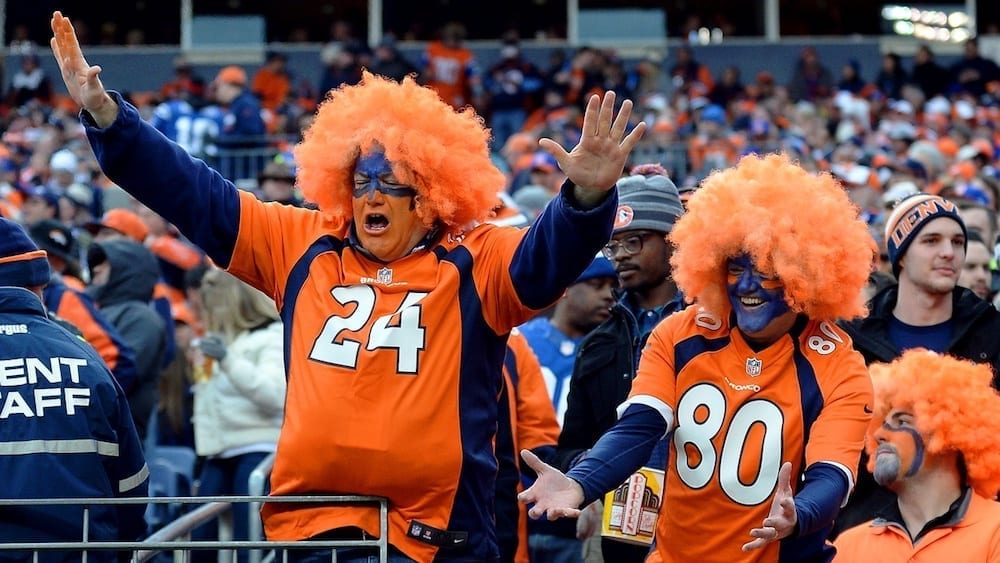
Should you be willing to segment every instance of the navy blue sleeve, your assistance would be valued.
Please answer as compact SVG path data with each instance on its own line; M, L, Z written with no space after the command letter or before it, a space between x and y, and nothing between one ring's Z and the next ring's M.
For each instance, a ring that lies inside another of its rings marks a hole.
M617 190L613 189L609 197L592 209L583 209L573 194L574 185L567 180L556 197L550 202L528 231L515 252L509 271L519 298L523 304L534 309L541 309L553 303L593 260L600 249L611 237L614 215L617 209Z
M81 120L85 126L88 139L102 169L108 178L173 224L187 237L204 251L221 267L228 267L238 232L240 212L238 191L234 185L203 162L193 158L182 148L169 140L149 124L142 120L136 108L125 102L117 92L108 91L120 108L116 120L107 128L99 130L87 112L81 112Z
M849 483L844 471L832 465L824 463L816 463L807 469L804 474L804 481L794 498L798 524L798 536L804 536L829 527L834 520L841 506L849 491Z
M626 410L622 417L608 432L603 435L585 457L567 473L567 476L579 482L584 492L585 500L581 506L586 506L607 492L622 484L626 478L642 466L649 458L654 447L664 435L667 429L667 423L659 412L646 405L632 404Z

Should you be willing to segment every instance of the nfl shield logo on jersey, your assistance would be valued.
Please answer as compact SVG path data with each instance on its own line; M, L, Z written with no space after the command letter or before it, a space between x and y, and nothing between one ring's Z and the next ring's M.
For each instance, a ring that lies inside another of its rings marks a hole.
M746 372L748 376L755 377L761 374L762 367L762 360L755 358L748 358L746 361Z
M377 282L383 284L387 285L391 283L393 274L392 270L388 268L382 268L377 271Z

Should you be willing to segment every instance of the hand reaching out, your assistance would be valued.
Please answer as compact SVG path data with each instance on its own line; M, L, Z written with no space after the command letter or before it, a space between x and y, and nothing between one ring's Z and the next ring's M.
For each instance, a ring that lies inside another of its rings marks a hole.
M580 513L579 507L584 499L583 490L577 482L567 477L563 473L540 460L537 456L525 448L521 453L522 459L537 473L537 479L533 485L518 495L519 502L526 504L534 503L527 514L532 518L541 518L544 514L550 521L563 517L577 518Z
M105 90L99 76L102 69L98 66L90 66L84 57L71 22L58 11L53 14L51 22L53 36L49 42L61 72L62 77L70 95L75 102L90 113L99 127L106 127L113 123L118 113L118 106Z
M614 115L615 93L609 90L602 99L594 94L587 102L580 142L569 152L552 139L544 138L539 141L539 145L554 156L562 170L577 187L577 197L583 204L596 204L615 184L620 177L629 154L642 136L646 128L645 123L639 123L632 131L625 135L632 108L632 102L625 99L617 116Z
M761 528L755 528L750 531L750 535L755 539L743 545L741 550L745 552L761 548L772 542L780 540L792 534L797 523L797 515L794 502L794 496L790 481L791 475L791 462L785 462L779 470L777 488L774 495L769 515L763 522Z

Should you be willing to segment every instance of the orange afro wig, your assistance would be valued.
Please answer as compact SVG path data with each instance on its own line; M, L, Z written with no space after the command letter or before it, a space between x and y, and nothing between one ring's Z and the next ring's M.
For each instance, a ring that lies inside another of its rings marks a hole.
M420 86L409 76L400 83L365 72L361 84L334 89L320 107L316 119L294 151L299 168L298 183L306 199L317 204L326 217L342 227L351 220L354 164L360 155L381 146L399 181L416 188L421 200L420 207L428 224L438 219L450 227L461 227L473 221L484 219L496 200L496 194L504 188L506 178L490 161L488 145L490 134L473 110L467 109L459 113L443 102L433 90Z
M728 316L732 310L726 292L726 259L745 253L752 258L757 268L780 279L785 285L785 297L792 309L816 319L851 318L865 313L862 293L877 250L865 224L839 184L828 174L813 175L793 163L784 155L771 154L763 157L751 155L742 158L735 167L711 174L689 200L687 212L678 220L669 236L676 249L671 260L674 279L689 301L696 301L708 311L719 316Z
M960 452L964 458L969 484L981 495L994 498L1000 490L1000 409L1000 395L991 386L993 374L988 364L977 364L921 349L914 349L906 352L890 364L874 364L870 366L875 400L874 412L866 440L866 448L871 455L877 447L873 434L893 408L907 410L914 415L916 428L926 442L926 453ZM873 469L873 454L869 463L869 470Z

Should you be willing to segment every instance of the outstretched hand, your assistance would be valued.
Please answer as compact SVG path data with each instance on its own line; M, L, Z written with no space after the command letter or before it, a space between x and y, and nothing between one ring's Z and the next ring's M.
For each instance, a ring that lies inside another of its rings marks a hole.
M791 462L785 462L779 470L777 488L773 498L769 516L763 520L762 527L752 529L749 534L756 539L742 545L742 551L746 552L761 548L772 542L780 540L791 535L797 523L797 515L794 502L794 496L790 481L791 475Z
M563 473L542 461L534 454L528 450L522 449L521 456L525 463L537 473L537 479L533 485L518 495L518 500L525 504L535 504L528 511L529 516L536 519L545 516L550 520L566 517L577 518L580 513L579 507L584 499L583 490L577 482L567 477Z
M83 55L73 26L69 20L56 10L51 21L53 36L50 41L51 48L60 69L63 80L72 99L91 114L99 127L106 127L115 121L118 111L117 103L107 94L99 77L102 67L89 65Z
M646 128L645 123L639 123L627 136L625 132L631 115L633 105L630 99L624 101L617 116L614 115L615 93L608 90L602 99L596 94L589 99L585 111L580 142L569 153L553 139L544 138L539 141L540 147L553 155L562 170L583 194L578 194L578 199L585 203L599 201L615 184L620 177L629 154L643 135Z

